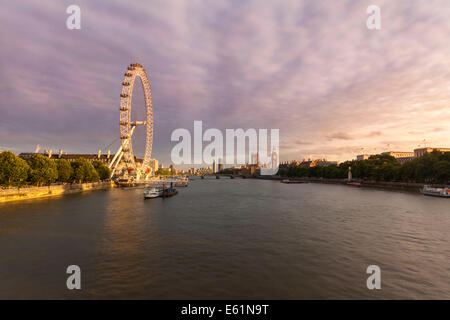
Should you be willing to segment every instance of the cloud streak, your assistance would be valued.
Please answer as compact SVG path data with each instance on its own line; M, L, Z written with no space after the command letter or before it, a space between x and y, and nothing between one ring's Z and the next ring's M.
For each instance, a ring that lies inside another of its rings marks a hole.
M82 11L82 30L66 30L65 25L67 1L44 1L37 3L20 0L9 4L0 13L2 46L0 64L3 82L1 88L0 149L33 150L36 143L52 148L76 152L94 152L107 145L118 136L118 109L120 86L125 68L132 61L140 62L149 71L155 112L155 156L167 163L172 130L179 127L192 128L194 120L203 120L207 127L228 128L280 128L281 160L298 159L310 155L338 160L353 158L358 151L383 151L385 141L393 141L391 148L409 151L425 139L434 145L449 146L450 59L449 26L450 7L447 0L437 1L377 1L382 11L382 30L367 31L365 10L372 1L146 1L78 1ZM143 102L142 94L136 89L133 103L134 113L138 115ZM143 143L138 142L143 132L137 132L136 141L138 151L142 152Z

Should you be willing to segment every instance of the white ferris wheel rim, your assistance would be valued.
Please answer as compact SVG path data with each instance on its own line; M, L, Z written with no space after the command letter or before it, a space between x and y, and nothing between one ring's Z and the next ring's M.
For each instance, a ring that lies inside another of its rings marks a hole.
M123 158L129 171L131 170L138 171L135 160L132 143L132 136L134 129L137 125L145 125L146 129L145 150L143 162L140 171L146 174L149 168L152 151L153 135L153 108L150 83L145 70L141 64L137 63L132 63L128 66L122 86L120 104L120 137L122 146ZM144 93L146 116L144 121L131 122L131 109L134 84L137 77L141 78L141 81Z

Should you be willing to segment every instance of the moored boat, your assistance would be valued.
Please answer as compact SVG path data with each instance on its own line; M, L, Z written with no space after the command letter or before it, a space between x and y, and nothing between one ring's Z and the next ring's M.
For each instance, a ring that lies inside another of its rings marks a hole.
M447 186L443 188L436 188L426 185L424 187L420 189L420 191L423 195L439 197L450 198L450 186Z
M162 190L161 190L157 188L151 188L144 191L144 199L147 199L154 198L162 196L163 193Z
M307 183L307 181L292 180L288 179L284 179L280 182L287 184L300 184Z
M168 189L163 189L162 191L162 195L160 195L164 198L165 197L170 197L177 194L178 192L178 190L174 188L166 188Z
M175 181L174 186L177 187L187 187L188 185L188 181L189 181L187 177L181 179L179 179Z
M362 187L362 184L357 182L348 182L347 185L353 187Z

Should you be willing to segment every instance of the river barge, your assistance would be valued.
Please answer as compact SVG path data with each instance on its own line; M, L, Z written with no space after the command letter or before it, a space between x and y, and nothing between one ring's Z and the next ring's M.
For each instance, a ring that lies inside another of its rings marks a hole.
M450 198L450 186L447 186L443 188L436 188L426 185L424 187L420 189L420 191L423 195L430 196L448 198Z

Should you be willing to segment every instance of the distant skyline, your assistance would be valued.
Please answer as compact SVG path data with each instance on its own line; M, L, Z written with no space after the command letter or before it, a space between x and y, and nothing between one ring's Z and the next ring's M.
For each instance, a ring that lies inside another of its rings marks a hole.
M97 153L118 138L119 96L124 73L129 63L138 61L147 69L151 83L155 118L154 157L166 165L170 164L171 132L177 128L193 129L193 120L202 120L206 128L280 128L280 161L312 157L342 160L354 158L356 154L389 151L411 151L419 145L437 147L450 147L450 3L446 0L348 1L288 1L76 1L18 1L3 6L0 12L0 68L2 75L0 110L0 148L16 152L33 151L38 143L44 149L60 149L72 153ZM373 31L366 28L366 7L375 3L381 8L382 30ZM65 23L67 6L77 4L81 9L81 30L67 30ZM143 114L143 93L136 87L133 104L134 114ZM139 157L143 150L143 132L137 131L135 142ZM119 144L116 140L110 149L114 153Z

